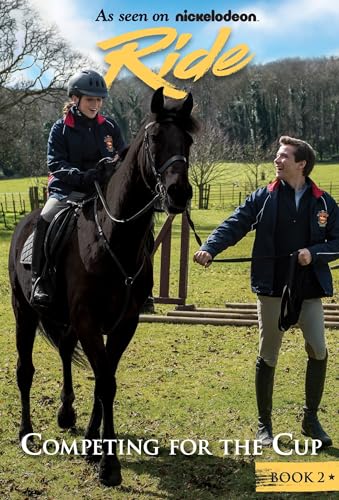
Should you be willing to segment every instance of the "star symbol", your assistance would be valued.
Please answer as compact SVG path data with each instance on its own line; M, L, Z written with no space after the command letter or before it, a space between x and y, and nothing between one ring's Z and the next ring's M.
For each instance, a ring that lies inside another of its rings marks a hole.
M329 477L330 480L334 480L335 476L332 474L330 474Z

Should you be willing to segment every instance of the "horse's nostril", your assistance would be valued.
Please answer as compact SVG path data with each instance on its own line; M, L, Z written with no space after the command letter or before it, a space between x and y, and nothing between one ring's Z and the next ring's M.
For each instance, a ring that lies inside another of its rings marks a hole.
M167 207L170 213L182 213L186 209L188 202L192 197L192 188L189 184L184 186L178 186L174 184L168 187L167 194Z
M174 184L170 185L167 190L167 195L172 199L175 201L183 200L186 204L187 200L188 200L192 198L193 193L191 185L181 186Z

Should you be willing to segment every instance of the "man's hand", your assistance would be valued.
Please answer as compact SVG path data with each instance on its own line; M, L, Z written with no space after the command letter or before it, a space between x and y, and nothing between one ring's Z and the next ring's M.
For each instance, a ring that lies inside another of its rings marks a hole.
M206 251L202 251L200 250L196 252L193 257L193 261L205 267L209 267L211 265L212 261L212 257L210 253Z
M307 248L303 248L298 250L298 262L301 266L305 266L310 264L312 261L312 256L310 252Z

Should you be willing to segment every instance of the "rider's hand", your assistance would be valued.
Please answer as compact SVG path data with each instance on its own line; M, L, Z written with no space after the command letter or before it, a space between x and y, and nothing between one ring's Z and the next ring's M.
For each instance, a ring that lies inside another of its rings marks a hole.
M193 261L205 267L209 267L211 265L212 261L212 257L210 253L206 251L198 250L200 251L195 252L194 256L193 257Z
M97 163L96 168L100 171L101 175L101 180L97 181L100 182L98 183L107 181L110 177L117 169L118 168L120 159L118 154L114 154L116 155L113 157L105 157L103 158Z
M82 182L83 186L87 189L92 188L94 188L94 182L97 181L100 183L102 176L102 171L101 171L96 168L93 168L88 170L83 173Z
M310 264L312 261L312 256L310 252L307 248L303 248L298 250L298 262L301 266L305 266Z
M119 159L119 157L117 153L114 157L105 157L101 159L98 163L96 167L99 170L105 170L108 168L112 167L113 164L114 166Z

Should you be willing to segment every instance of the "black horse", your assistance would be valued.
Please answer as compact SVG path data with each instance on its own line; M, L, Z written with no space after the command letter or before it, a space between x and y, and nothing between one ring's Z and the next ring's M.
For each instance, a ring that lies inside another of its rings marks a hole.
M32 352L36 330L39 324L45 334L59 351L63 366L62 404L58 412L58 425L63 428L70 428L75 424L76 416L72 405L74 400L71 365L78 341L89 361L95 375L94 405L85 438L90 440L99 438L102 423L101 440L116 440L113 419L113 403L116 391L115 373L120 359L136 330L140 309L151 292L153 284L152 266L147 247L155 203L160 201L169 213L183 213L193 194L188 178L188 156L196 124L191 115L193 100L190 93L184 101L172 101L164 99L163 90L159 89L153 95L151 106L152 115L135 139L119 169L110 177L97 200L83 206L75 230L59 256L56 291L51 312L45 314L33 309L29 302L31 290L31 269L20 263L21 250L37 219L40 211L34 211L19 223L14 233L10 250L9 267L12 290L12 303L15 315L18 357L17 370L17 381L21 396L22 413L19 438L33 432L30 414L30 392L34 371ZM104 484L113 486L121 483L121 469L114 444L110 449L103 442L103 452L100 463L100 479Z

